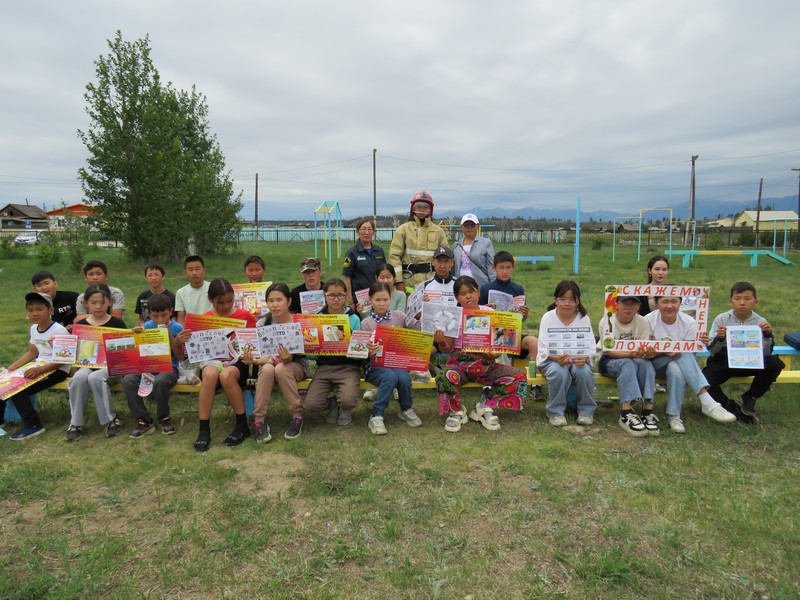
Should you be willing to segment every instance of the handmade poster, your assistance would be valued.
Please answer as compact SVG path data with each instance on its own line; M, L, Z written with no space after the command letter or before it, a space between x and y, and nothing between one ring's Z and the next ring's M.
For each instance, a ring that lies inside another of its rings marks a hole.
M350 358L361 359L366 359L369 357L368 348L368 343L374 339L375 332L366 330L355 330L351 332L351 337L346 356Z
M110 333L103 334L108 369L111 376L120 376L130 374L168 372L172 370L171 354L168 332L166 328L143 329L140 333L135 333L131 330L115 330Z
M446 336L453 337L458 337L461 331L462 315L462 308L458 306L428 302L423 302L422 311L421 330L433 334L437 329L443 331Z
M377 354L372 358L372 364L376 367L412 371L427 371L433 344L433 334L414 330L383 325L378 325L375 331L375 341L380 347Z
M508 311L500 311L473 309L464 309L462 319L462 349L467 352L502 353L519 354L522 328L522 321L521 314Z
M304 314L315 314L320 312L325 306L325 301L324 292L321 290L317 290L313 291L305 291L299 293L301 306L301 312Z
M269 313L266 302L265 292L272 282L254 282L256 283L233 284L232 287L234 291L234 306L248 311L252 314L258 316Z
M243 328L246 323L242 320L208 315L201 315L187 314L184 329L192 332L185 345L187 357L191 363L201 362L211 360L229 360L239 355L235 345L235 329Z
M103 341L103 335L107 333L112 333L123 331L130 333L130 330L122 330L114 328L98 327L80 323L73 325L72 333L79 338L77 356L76 366L82 367L101 368L107 366L106 357L106 350Z
M488 305L498 311L510 311L515 312L519 311L521 306L524 306L525 302L525 295L516 296L516 297L498 290L489 290L488 295Z
M422 311L423 297L423 285L419 284L415 288L412 293L407 296L407 301L405 325L408 327L411 323Z
M355 294L357 302L362 308L362 312L366 313L371 311L371 307L369 293L369 287L361 290L356 291Z
M155 379L155 375L151 373L143 373L140 379L140 384L137 393L138 396L144 398L148 397L152 392L154 387Z
M52 339L52 346L53 354L52 363L65 364L71 365L77 363L78 343L78 336L70 334L55 334Z
M726 331L726 341L728 360L729 368L764 369L763 350L763 332L759 326L727 326Z
M559 356L567 354L573 356L584 356L589 357L594 354L595 339L591 326L584 327L574 327L552 328L548 329L550 334L545 341L540 337L540 343L547 343L547 351L549 356Z
M6 371L0 375L0 400L4 400L24 389L45 378L50 373L46 373L32 379L25 378L24 374L28 369L45 365L46 363L42 361L31 361L12 371Z
M632 352L642 348L651 348L658 352L686 352L693 353L705 351L706 346L700 339L702 334L706 332L708 325L708 317L710 298L710 286L700 286L659 285L644 284L646 285L605 285L605 310L609 320L616 312L618 296L677 296L682 298L681 311L695 319L698 323L697 339L690 341L640 340L613 340L611 335L606 336L602 341L602 346L604 350Z
M286 324L277 324L267 325L257 328L257 335L258 351L261 356L266 356L277 355L279 352L278 345L283 345L290 354L302 354L305 352L302 328L299 323L288 323Z
M350 337L349 316L342 314L295 314L293 318L295 322L301 325L305 353L319 356L346 355Z

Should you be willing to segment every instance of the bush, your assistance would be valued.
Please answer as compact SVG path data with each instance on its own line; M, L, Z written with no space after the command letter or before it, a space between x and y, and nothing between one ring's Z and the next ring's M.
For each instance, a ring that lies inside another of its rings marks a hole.
M52 232L44 238L37 248L37 254L39 265L45 267L58 263L61 257L61 250L59 238L57 234Z
M80 272L85 260L86 255L93 239L93 234L85 219L68 215L65 219L65 226L59 237L65 248L68 261L70 265L75 272Z
M590 239L590 246L592 250L601 250L605 242L603 238L604 237L596 236Z
M24 247L21 247L14 244L14 238L12 236L0 238L0 255L5 259L9 259L24 258L26 255L26 251Z
M724 246L724 240L723 235L719 232L712 232L706 236L704 247L708 250L721 250Z
M739 237L739 245L745 247L751 247L755 245L755 236L754 232L750 231L746 231L741 233Z

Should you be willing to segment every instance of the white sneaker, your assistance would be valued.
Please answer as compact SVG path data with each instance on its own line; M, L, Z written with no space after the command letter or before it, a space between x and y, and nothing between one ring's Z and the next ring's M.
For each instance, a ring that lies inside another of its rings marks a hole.
M576 420L576 424L578 425L585 426L589 426L593 424L593 417L591 416L578 416Z
M706 407L704 404L701 409L703 414L720 423L730 423L736 421L736 416L726 410L718 403L714 403L713 407Z
M684 425L682 421L679 417L673 416L668 416L668 424L671 430L675 433L683 434L686 430Z
M368 422L368 426L371 432L375 435L383 435L387 434L387 430L384 423L384 418L381 416L372 416Z
M666 387L660 384L656 384L654 389L655 393L663 394L667 392Z
M401 411L398 415L399 419L407 424L412 427L419 427L423 425L421 420L412 408L405 411Z
M567 425L567 419L562 415L557 415L549 418L549 425L556 427L562 427Z
M363 396L363 400L371 402L374 402L377 396L377 389L369 389L364 392Z
M624 417L620 417L618 422L620 427L628 434L634 437L644 437L648 435L648 431L645 424L642 421L639 416L634 413L629 413Z

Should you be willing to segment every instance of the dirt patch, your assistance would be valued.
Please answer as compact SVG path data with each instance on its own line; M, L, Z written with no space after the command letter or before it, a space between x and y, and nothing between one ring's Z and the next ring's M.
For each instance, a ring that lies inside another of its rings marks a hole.
M237 471L237 475L231 484L238 493L258 497L271 497L285 494L294 482L296 473L304 469L305 465L303 460L291 454L263 452L257 457L249 459L244 465L237 459L228 459L218 462L220 466L232 468Z

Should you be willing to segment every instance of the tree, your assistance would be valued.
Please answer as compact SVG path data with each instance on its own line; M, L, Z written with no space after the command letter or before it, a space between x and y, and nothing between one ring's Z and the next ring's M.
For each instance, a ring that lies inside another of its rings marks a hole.
M224 251L236 245L242 193L234 196L232 182L215 136L209 132L208 113L205 97L192 88L190 92L174 89L171 83L163 84L150 56L149 36L131 43L124 41L119 30L108 42L110 53L95 60L96 82L87 84L84 96L90 121L89 129L77 133L89 152L86 166L78 170L86 198L96 206L96 220L105 234L122 242L132 258L142 259L155 258L177 259L186 254L192 241L198 253L209 254Z

